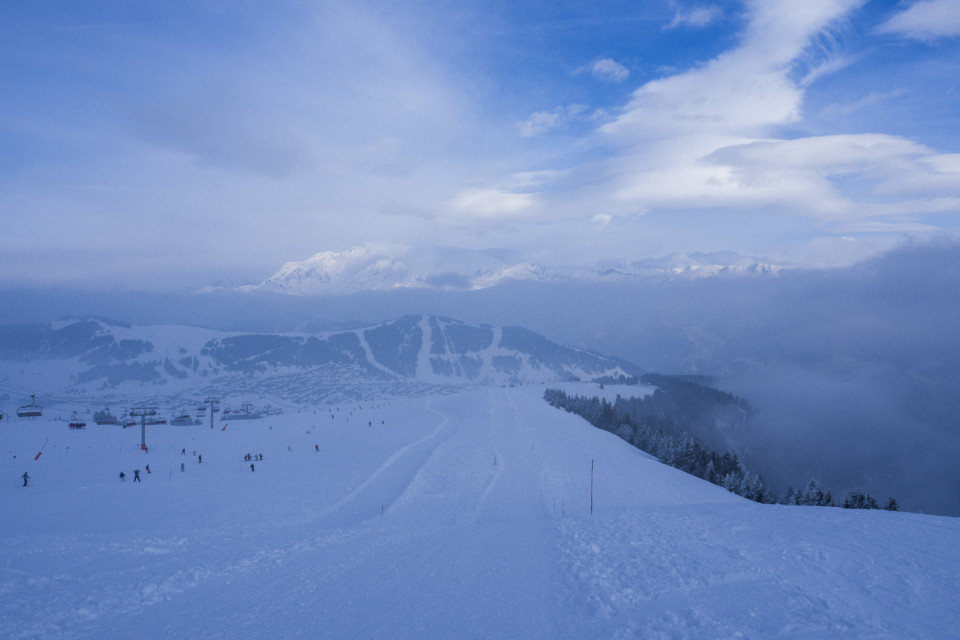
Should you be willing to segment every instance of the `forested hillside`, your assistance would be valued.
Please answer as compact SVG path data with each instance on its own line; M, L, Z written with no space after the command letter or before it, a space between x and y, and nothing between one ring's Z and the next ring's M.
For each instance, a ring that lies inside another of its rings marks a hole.
M717 427L734 414L749 418L751 408L746 400L703 384L693 378L648 374L640 378L643 383L657 387L654 393L641 397L624 398L618 395L613 403L599 397L571 396L559 389L547 389L543 398L552 405L581 416L598 428L615 434L636 447L653 455L663 463L727 489L732 492L758 502L818 506L834 506L833 493L812 478L801 491L789 488L781 496L766 485L760 475L748 469L737 453L712 447L704 439L721 440ZM849 491L843 503L844 508L880 508L878 502L862 489L856 488ZM888 499L885 509L899 511L899 505L893 497Z

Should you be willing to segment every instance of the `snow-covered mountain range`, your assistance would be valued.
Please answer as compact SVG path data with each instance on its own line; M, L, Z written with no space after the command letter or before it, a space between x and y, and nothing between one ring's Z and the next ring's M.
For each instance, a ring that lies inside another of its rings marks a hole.
M590 268L555 268L534 262L520 260L505 251L471 251L446 247L413 248L394 245L365 244L343 251L324 251L305 260L285 263L275 274L258 284L239 287L246 291L270 291L303 296L403 289L473 290L489 288L510 281L546 281L568 280L605 281L645 277L669 277L694 278L738 274L775 274L787 267L730 252L679 254L641 260L609 262Z
M553 343L540 335L522 328L469 325L455 320L430 316L410 316L373 326L322 334L265 334L229 333L184 326L134 326L98 319L71 320L50 324L0 326L0 403L10 410L28 391L57 396L131 397L213 392L258 393L300 402L332 401L371 393L403 395L438 387L538 384L567 380L617 379L638 376L641 370L628 362Z
M259 284L244 286L241 290L263 290L299 295L339 294L363 291L384 291L396 289L411 289L470 290L488 288L509 280L550 280L564 278L557 271L539 264L512 260L505 252L471 251L439 247L413 248L394 245L364 244L344 251L327 251L319 253L303 261L287 262L277 272Z
M599 267L584 277L597 276L604 278L668 277L697 278L730 275L773 275L791 268L727 251L710 253L698 252L687 254L673 254L663 257L613 263Z

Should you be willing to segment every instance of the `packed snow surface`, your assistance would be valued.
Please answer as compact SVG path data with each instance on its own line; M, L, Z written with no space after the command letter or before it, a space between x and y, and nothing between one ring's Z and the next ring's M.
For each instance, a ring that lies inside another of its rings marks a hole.
M0 638L957 638L960 620L960 519L913 514L754 504L666 466L612 436L542 402L542 388L524 387L296 410L265 419L203 426L148 426L148 452L139 451L140 427L91 426L71 431L65 422L44 419L0 422L3 447L0 536Z

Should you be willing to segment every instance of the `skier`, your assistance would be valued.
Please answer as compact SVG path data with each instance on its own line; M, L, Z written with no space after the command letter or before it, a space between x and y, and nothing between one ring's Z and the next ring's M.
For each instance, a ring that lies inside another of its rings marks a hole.
M146 465L145 469L148 474L152 473L151 472L149 465L150 464Z
M23 472L25 473L22 475L23 481L23 485L24 487L28 486L28 482L29 476L27 472Z
M180 471L183 472L185 471L185 464L182 462L181 464Z
M140 470L135 468L134 473L134 478L133 482L142 482L141 478L140 477Z
M185 455L185 448L183 448L181 452L181 455Z
M253 463L250 464L251 472L253 472L255 471L255 467Z
M201 453L198 457L198 463L202 463L202 455Z
M319 452L319 445L317 444L315 444L315 451L318 452Z
M126 478L125 474L122 470L119 474L119 479L123 482L125 482L125 478Z

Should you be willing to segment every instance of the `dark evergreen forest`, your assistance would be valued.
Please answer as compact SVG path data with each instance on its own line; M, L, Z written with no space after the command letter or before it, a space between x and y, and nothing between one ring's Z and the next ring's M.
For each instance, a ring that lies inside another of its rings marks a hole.
M546 389L544 399L551 405L581 416L594 426L614 434L666 464L757 502L817 506L835 506L831 491L812 478L805 488L795 491L791 488L780 496L766 486L759 474L750 471L736 454L729 451L719 452L708 447L695 433L715 416L735 409L749 416L750 406L744 399L703 384L697 378L647 374L640 379L642 383L656 387L656 391L644 397L623 398L618 395L613 403L599 397L571 396L558 389ZM846 508L880 508L876 500L860 489L849 492L842 506ZM890 497L885 509L900 510L896 500Z

